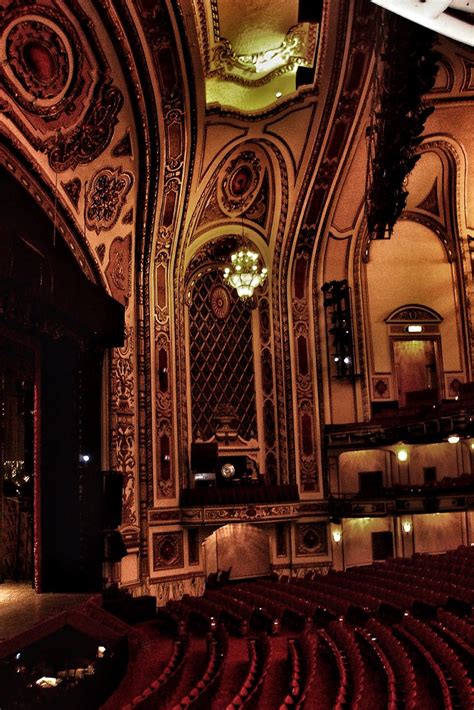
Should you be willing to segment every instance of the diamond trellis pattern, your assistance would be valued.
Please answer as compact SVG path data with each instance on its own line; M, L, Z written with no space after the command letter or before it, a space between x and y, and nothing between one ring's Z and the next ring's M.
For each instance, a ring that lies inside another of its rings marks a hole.
M189 309L190 354L193 438L209 439L215 434L217 414L223 405L229 406L235 411L238 422L238 433L245 441L256 437L256 411L251 312L238 297L234 289L228 289L230 301L230 310L225 318L217 317L211 308L211 293L214 286L223 284L220 275L214 272L203 275L194 287L192 303Z

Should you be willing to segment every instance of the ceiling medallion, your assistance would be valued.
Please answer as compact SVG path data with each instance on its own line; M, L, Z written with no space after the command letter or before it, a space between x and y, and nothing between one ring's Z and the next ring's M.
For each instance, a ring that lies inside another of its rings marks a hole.
M45 10L45 15L15 16L11 13L6 15L0 26L0 34L3 38L0 44L0 74L5 83L7 90L24 108L36 114L47 113L66 101L74 83L74 78L81 69L81 60L76 49L80 42L72 28L65 22L65 30L58 26ZM69 37L64 33L68 31Z
M212 311L217 318L221 320L226 319L229 314L231 303L229 294L226 288L221 285L216 285L211 292L211 307Z
M222 175L219 181L217 194L219 206L224 213L232 217L247 211L251 207L260 191L265 172L263 165L262 157L254 150L246 150L228 160L222 171Z

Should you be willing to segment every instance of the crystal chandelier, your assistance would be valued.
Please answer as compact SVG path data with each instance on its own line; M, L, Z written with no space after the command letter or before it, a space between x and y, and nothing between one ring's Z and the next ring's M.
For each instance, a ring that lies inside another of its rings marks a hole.
M259 254L249 247L244 245L231 255L231 266L225 268L224 275L224 279L232 286L236 289L240 298L245 299L251 298L255 288L263 284L267 275L267 268L260 264Z

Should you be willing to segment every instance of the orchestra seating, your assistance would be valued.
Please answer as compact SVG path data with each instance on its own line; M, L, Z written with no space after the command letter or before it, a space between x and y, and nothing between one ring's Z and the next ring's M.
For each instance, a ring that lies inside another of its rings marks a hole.
M168 602L157 614L157 628L165 628L165 621L172 619L172 628L180 630L169 662L158 678L134 698L121 705L124 709L156 707L156 697L160 698L160 707L175 710L187 708L208 708L212 710L262 707L289 710L361 708L415 709L419 707L474 708L472 657L474 650L474 547L461 547L441 555L416 554L411 558L395 559L341 572L330 571L326 576L310 573L304 578L261 579L226 583L218 589L207 590L203 596ZM194 672L189 640L196 636L207 639L206 663L197 664ZM178 684L183 666L188 669L187 685ZM226 682L220 689L220 680L226 667ZM240 661L236 655L237 646L240 650Z

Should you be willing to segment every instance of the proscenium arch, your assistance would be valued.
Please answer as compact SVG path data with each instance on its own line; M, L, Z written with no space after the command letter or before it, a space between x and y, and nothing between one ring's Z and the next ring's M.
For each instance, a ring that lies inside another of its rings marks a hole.
M98 263L95 255L77 225L73 216L55 185L51 183L41 169L23 149L15 149L10 143L9 134L5 134L0 125L0 135L5 140L0 147L0 163L11 176L30 194L32 199L37 203L51 222L51 238L56 237L62 239L68 247L86 277L95 284L100 286L110 295L110 290Z

